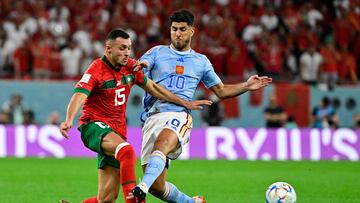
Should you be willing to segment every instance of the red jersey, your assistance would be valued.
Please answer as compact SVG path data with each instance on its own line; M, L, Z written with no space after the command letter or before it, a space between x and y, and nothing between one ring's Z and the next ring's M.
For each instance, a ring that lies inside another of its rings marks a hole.
M121 136L126 139L126 106L130 90L134 84L145 85L147 80L142 71L133 72L133 65L137 62L133 59L129 59L127 65L123 67L114 67L104 55L101 59L99 58L92 62L82 77L82 78L75 86L75 92L81 92L87 94L88 96L83 106L82 113L79 120L79 126L93 121L100 121L105 123L108 125Z

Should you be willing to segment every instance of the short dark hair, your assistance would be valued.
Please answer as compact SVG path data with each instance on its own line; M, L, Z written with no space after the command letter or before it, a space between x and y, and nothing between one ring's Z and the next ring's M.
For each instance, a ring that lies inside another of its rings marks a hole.
M110 40L114 40L119 37L124 38L122 39L126 39L130 38L130 35L128 33L121 29L115 29L111 31L110 31L107 36L106 39L106 41Z
M170 24L172 24L172 22L186 22L188 25L192 26L194 22L194 16L190 11L183 9L181 10L175 11L170 17Z

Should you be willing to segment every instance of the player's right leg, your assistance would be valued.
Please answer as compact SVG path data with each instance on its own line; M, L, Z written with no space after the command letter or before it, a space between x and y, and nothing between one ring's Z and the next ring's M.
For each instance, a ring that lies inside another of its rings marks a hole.
M168 170L169 165L167 163L167 165L161 174L155 181L149 190L149 193L162 200L166 202L176 202L181 203L185 202L190 203L192 202L197 203L205 203L205 202L204 198L199 196L195 197L192 198L181 191L173 184L171 183L166 181ZM147 165L143 165L143 173L145 170Z

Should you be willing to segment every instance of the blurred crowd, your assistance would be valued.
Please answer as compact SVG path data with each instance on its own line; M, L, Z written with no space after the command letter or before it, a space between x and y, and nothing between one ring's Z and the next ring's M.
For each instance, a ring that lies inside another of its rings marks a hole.
M360 71L360 0L313 1L299 0L75 0L0 0L0 78L33 79L77 79L93 59L102 55L104 51L103 40L109 30L119 27L128 31L133 39L133 57L139 57L151 47L158 44L169 44L169 34L168 15L175 10L186 8L196 14L196 34L192 45L195 50L208 56L212 62L216 72L225 77L242 79L254 73L271 75L277 81L305 82L311 84L324 84L331 89L337 84L357 84Z
M10 99L3 104L0 110L0 124L17 124L15 125L23 124L27 125L28 124L34 124L35 122L35 117L34 113L31 109L27 109L23 104L23 98L21 94L13 94Z
M310 113L310 120L309 127L314 128L322 129L323 128L334 128L345 127L340 125L340 118L337 111L340 105L340 101L337 97L332 99L326 96L324 96L318 105L314 106ZM283 106L279 105L276 97L274 94L269 96L269 104L264 110L265 127L270 128L284 128L291 129L299 127L297 124L293 115L287 113ZM352 119L352 123L349 127L356 129L360 129L360 113L354 113ZM352 98L346 101L345 108L348 110L352 110L357 104L355 100Z

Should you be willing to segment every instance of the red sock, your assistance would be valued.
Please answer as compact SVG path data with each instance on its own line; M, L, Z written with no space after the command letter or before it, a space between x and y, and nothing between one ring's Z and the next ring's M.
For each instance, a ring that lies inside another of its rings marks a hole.
M131 192L132 190L136 185L135 167L136 157L135 153L131 145L125 145L118 151L115 157L119 161L120 165L120 183L122 186L123 193L124 199L126 203L131 203L135 202L135 198L132 196Z
M91 197L84 200L82 203L98 203L96 195L95 197Z

